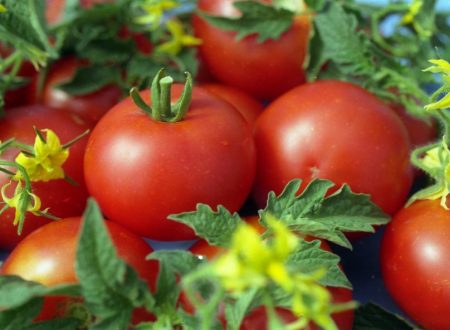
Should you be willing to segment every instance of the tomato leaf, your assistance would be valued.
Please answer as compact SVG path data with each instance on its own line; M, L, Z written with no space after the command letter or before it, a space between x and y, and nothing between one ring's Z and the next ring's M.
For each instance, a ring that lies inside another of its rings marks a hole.
M231 214L224 206L218 206L216 213L207 205L198 203L196 211L183 213L169 216L168 218L187 225L195 231L196 235L204 239L211 245L227 247L231 240L231 236L239 224L242 220L237 213Z
M4 310L19 307L33 299L44 296L51 295L79 296L81 292L78 285L64 285L48 287L35 282L25 280L17 276L8 275L0 276L0 310Z
M27 330L73 330L80 329L80 320L79 320L75 318L62 318L60 319L54 319L46 321L38 322L36 322L32 324L27 327Z
M25 280L17 276L5 275L0 276L0 329L7 330L22 330L34 329L31 324L34 319L39 313L42 307L43 301L43 296L59 295L72 296L77 296L81 295L79 285L63 285L52 287L47 287L35 282ZM75 321L67 321L72 323Z
M227 329L232 330L238 330L245 316L249 311L261 303L261 295L259 290L252 289L239 296L239 299L231 302L226 302L225 307L225 315L227 323Z
M96 65L88 67L82 67L77 70L73 78L69 81L61 84L56 87L71 95L82 95L95 92L108 85L116 82L120 81L120 72L117 68L113 68L109 66L99 66Z
M18 1L14 0L1 0L0 4L6 8L6 11L0 14L0 40L10 44L26 58L36 65L43 65L49 57L55 57L56 55L49 42L46 31L44 15L45 2L41 1L29 0Z
M346 184L332 195L325 197L326 193L334 184L328 180L316 179L309 184L299 196L296 196L301 184L301 180L293 180L289 182L282 193L277 197L273 192L269 193L268 203L265 209L259 212L263 223L265 215L271 214L282 221L292 230L321 239L325 239L344 247L351 248L351 244L342 232L374 232L373 225L387 224L389 217L383 213L380 208L371 202L369 196L364 194L354 194Z
M321 269L326 271L325 275L319 280L319 283L325 286L342 287L351 289L353 287L345 274L339 267L340 257L331 252L326 251L320 248L320 241L316 240L311 242L301 241L296 251L289 256L287 263L290 267L297 267L304 273L312 273Z
M145 307L150 310L154 304L154 299L149 291L145 282L141 280L135 271L117 256L114 246L106 230L101 213L95 201L90 199L86 210L78 244L75 268L86 304L96 317L96 322L91 329L126 329L130 321L133 309L137 307Z
M282 8L276 8L270 5L263 4L255 1L240 1L233 4L242 14L239 18L233 18L213 16L203 13L200 14L207 22L224 30L229 30L237 32L236 39L239 40L249 35L256 34L258 43L261 43L269 39L279 39L281 35L289 29L293 23L295 13L289 10Z
M162 250L151 253L148 257L148 259L159 261L159 271L157 283L157 290L154 295L156 302L156 307L172 306L175 308L180 292L180 286L177 285L177 278L186 274L198 267L202 262L199 258L187 251L179 250Z
M373 303L369 303L358 308L355 312L355 318L353 328L355 330L382 330L386 329L407 330L411 330L416 329L405 320L397 315L390 313L379 306Z

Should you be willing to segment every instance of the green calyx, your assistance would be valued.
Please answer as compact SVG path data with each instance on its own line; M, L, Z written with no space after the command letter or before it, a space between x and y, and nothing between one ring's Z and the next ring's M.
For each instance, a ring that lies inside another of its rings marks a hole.
M142 98L138 91L135 87L130 90L130 95L135 104L155 120L165 122L177 122L182 120L189 108L191 103L193 86L193 80L191 75L189 72L185 72L186 80L182 94L176 102L172 104L171 99L171 88L174 81L172 77L166 75L165 70L161 69L154 78L151 87L151 94L152 106L148 105Z

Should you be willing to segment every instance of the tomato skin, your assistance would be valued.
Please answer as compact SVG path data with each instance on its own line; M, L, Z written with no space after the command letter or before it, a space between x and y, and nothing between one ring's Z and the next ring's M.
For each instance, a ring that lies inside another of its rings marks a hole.
M413 175L409 160L410 144L406 130L396 115L384 103L358 86L345 82L329 80L306 84L293 89L270 104L258 119L255 130L255 140L258 156L258 163L265 165L258 167L252 196L260 207L265 205L268 192L272 190L278 194L289 181L295 178L303 179L302 189L315 177L332 180L336 185L336 189L346 182L354 192L371 194L373 201L387 213L392 214L402 207L411 187Z
M5 275L16 275L28 280L35 281L47 286L53 286L63 284L79 283L75 271L75 265L76 251L81 222L80 217L64 219L50 223L36 230L20 243L7 258L1 269L1 273ZM117 251L118 256L131 266L147 284L151 290L155 291L156 280L159 269L157 261L146 261L145 257L154 250L142 239L121 226L109 221L105 221L106 227ZM54 318L58 312L64 313L64 310L57 310L58 305L65 303L69 305L70 301L63 297L45 298L44 308L37 320L42 320Z
M214 207L221 204L231 211L237 211L247 198L254 178L256 162L253 138L249 127L239 113L227 103L200 88L195 87L190 109L184 119L176 123L156 122L135 105L130 98L123 101L109 111L95 127L89 139L84 162L87 187L92 196L96 198L107 217L122 224L140 235L157 240L186 240L196 237L191 229L183 225L166 219L168 215L194 210L197 203L205 203ZM182 85L174 85L173 90L173 101L181 95ZM144 100L150 99L150 91L141 93Z
M59 112L41 105L34 105L6 110L6 116L0 120L0 140L4 141L11 137L15 137L19 141L30 145L34 144L35 136L33 125L40 129L49 128L56 132L62 143L66 143L86 131L88 127L81 119L64 112ZM83 164L83 157L88 138L83 138L71 147L69 157L63 166L64 172L79 184L74 186L62 179L54 180L47 182L40 182L32 183L33 191L42 200L42 209L49 208L50 213L59 217L80 216L85 207L88 194L84 183ZM0 249L11 249L28 234L37 228L51 221L51 220L28 213L27 212L23 230L21 237L17 235L17 227L12 224L14 217L14 209L9 209L0 216ZM0 156L4 160L14 161L18 151L14 149L8 149ZM9 182L9 178L4 173L0 173L0 187ZM16 184L12 184L7 190L7 195L12 196Z
M253 35L248 36L239 41L235 40L235 32L223 31L216 27L211 25L198 16L194 16L193 25L195 35L204 41L199 48L201 60L206 64L207 69L215 79L228 85L233 86L246 92L259 99L266 100L272 99L297 85L305 82L305 74L302 66L305 58L310 29L309 17L303 16L296 17L293 26L277 40L268 40L262 43L257 43L257 37ZM238 0L198 0L198 10L217 16L233 17L239 15L232 4Z
M38 78L33 81L33 85L31 89L31 97L32 103L40 103L60 111L64 111L78 115L93 126L94 126L103 115L121 99L122 93L119 87L115 85L108 85L95 92L83 95L72 96L56 88L60 84L68 81L72 79L77 69L86 65L73 57L69 57L61 60L52 65L47 75L42 93L37 95Z
M450 274L449 262L450 258L450 213L441 207L439 200L425 200L416 202L398 212L387 226L383 236L381 247L381 268L384 281L389 292L404 312L419 324L428 330L441 330L450 329L450 319L448 315L450 308L450 287L449 282Z
M263 110L264 106L257 100L248 94L236 88L227 85L211 83L203 84L202 83L201 87L230 103L232 105L241 113L244 118L249 124L253 126L256 120Z

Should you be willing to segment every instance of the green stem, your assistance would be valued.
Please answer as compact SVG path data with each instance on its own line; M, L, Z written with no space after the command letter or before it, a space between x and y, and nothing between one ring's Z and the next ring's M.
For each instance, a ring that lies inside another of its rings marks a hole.
M173 79L169 76L166 76L159 81L160 89L160 99L159 97L160 103L160 112L163 119L170 118L171 114L172 114L171 101L171 87L173 83Z
M190 73L186 72L186 82L182 94L175 104L171 104L171 88L174 81L172 77L166 75L164 69L161 69L152 81L151 90L151 96L152 106L150 107L142 98L136 88L131 88L130 95L135 103L135 104L156 121L171 122L177 122L183 119L190 107L193 89L193 80Z
M426 153L428 151L440 145L442 143L440 142L436 143L435 143L420 147L413 150L410 157L411 163L416 167L432 175L431 171L432 170L427 167L423 165L422 159L422 155Z

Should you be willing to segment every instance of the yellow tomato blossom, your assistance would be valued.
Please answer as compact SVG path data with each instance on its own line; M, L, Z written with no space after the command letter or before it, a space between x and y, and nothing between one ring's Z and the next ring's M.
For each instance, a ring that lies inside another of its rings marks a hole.
M445 109L450 108L450 94L448 93L450 90L450 63L444 60L440 59L433 59L428 61L434 65L424 70L429 72L436 73L440 73L442 77L444 85L438 92L440 95L440 92L446 92L446 95L437 101L427 105L425 107L426 110L434 110Z
M142 15L135 18L135 23L145 25L150 25L154 29L158 28L161 23L163 17L166 12L170 10L174 9L180 6L179 1L169 0L145 0L138 6L146 13Z
M15 215L13 223L14 225L18 225L24 217L24 211L33 213L35 215L40 215L41 202L40 198L36 195L28 191L22 187L22 182L18 180L13 197L9 198L6 194L6 189L12 184L10 182L4 185L1 189L1 195L4 203L10 208L15 208Z
M408 12L404 15L401 21L402 24L409 24L414 23L414 21L415 17L419 14L421 9L423 5L423 0L415 0L410 4Z
M325 275L325 271L321 270L311 273L303 273L290 269L288 262L289 257L298 247L300 238L290 232L284 224L269 215L266 220L274 236L268 241L262 239L257 230L246 224L240 225L233 236L230 249L214 261L213 266L214 272L220 280L224 288L233 294L238 295L247 289L266 288L269 283L275 284L291 297L291 310L299 319L296 325L305 326L312 320L324 329L338 329L330 316L333 311L330 294L326 288L320 285L318 281Z
M17 163L25 168L31 181L43 181L45 182L56 179L61 179L65 177L64 171L62 167L69 155L69 151L67 148L63 148L57 135L51 129L45 129L46 137L44 142L39 136L36 136L33 151L33 155L29 155L23 152L19 153L15 160ZM19 171L13 178L16 180L20 180L23 176Z
M156 50L157 52L171 55L177 55L184 47L191 46L196 46L202 43L201 39L195 37L186 33L182 23L175 19L170 19L166 24L169 31L171 35L171 39L157 47Z

